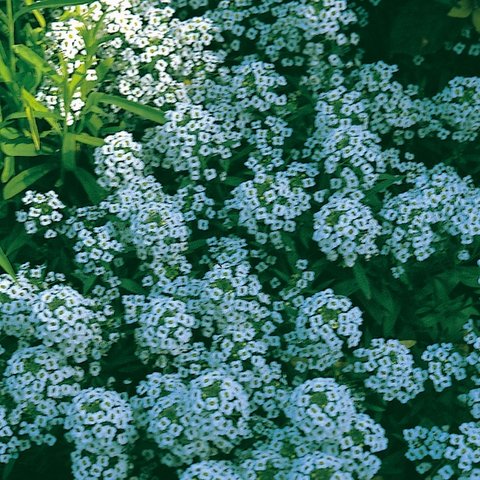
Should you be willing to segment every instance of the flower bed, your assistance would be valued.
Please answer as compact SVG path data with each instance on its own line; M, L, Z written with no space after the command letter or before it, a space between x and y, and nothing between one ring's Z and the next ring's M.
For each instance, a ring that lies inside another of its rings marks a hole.
M87 480L403 480L480 479L480 177L478 137L480 132L480 24L476 2L441 0L395 2L391 0L178 0L20 1L0 1L0 145L3 192L0 232L0 397L0 472L5 480L36 478Z

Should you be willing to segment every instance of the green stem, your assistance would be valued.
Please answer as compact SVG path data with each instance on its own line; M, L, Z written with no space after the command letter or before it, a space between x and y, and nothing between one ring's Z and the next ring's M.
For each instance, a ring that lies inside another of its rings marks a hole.
M13 0L6 0L7 13L8 23L8 37L9 53L10 67L13 74L15 71L15 58L14 54L13 47L15 43L15 23L13 13Z
M15 39L15 24L13 8L13 0L6 0L6 4L8 24L8 60L11 73L14 79L13 83L8 84L8 89L12 92L13 96L13 101L17 108L17 110L21 110L23 108L22 103L20 100L21 95L19 87L16 81L16 59L14 51Z

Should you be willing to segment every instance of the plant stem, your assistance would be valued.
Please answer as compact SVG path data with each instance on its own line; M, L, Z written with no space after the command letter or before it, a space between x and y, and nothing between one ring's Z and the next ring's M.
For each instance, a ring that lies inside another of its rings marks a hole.
M10 67L13 74L15 71L15 58L13 50L13 47L15 43L15 24L13 14L13 0L6 0L7 13L8 23L8 35L9 55Z

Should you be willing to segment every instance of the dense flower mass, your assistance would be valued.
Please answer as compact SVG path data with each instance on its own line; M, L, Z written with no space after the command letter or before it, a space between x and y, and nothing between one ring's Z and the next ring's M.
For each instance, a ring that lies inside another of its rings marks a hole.
M2 230L0 289L0 476L5 479L33 478L26 471L44 455L75 480L472 480L480 478L480 179L477 142L480 130L480 70L470 61L480 55L476 6L471 21L454 30L468 2L368 0L99 0L87 2L29 2L15 15L16 29L0 51L0 163L4 202L0 211L8 226ZM393 25L391 38L379 41L379 23ZM2 42L10 17L0 14ZM13 93L16 111L1 102ZM439 16L449 22L442 42ZM414 23L431 15L424 28ZM13 44L29 34L25 46ZM431 74L441 63L442 75Z

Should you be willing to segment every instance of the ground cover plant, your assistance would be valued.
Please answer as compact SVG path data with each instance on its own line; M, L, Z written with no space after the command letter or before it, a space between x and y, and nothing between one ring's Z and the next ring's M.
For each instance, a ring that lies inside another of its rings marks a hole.
M403 480L480 479L480 147L480 7L475 0L219 0L4 0L0 2L0 268L0 476L5 480L36 478L87 480Z

